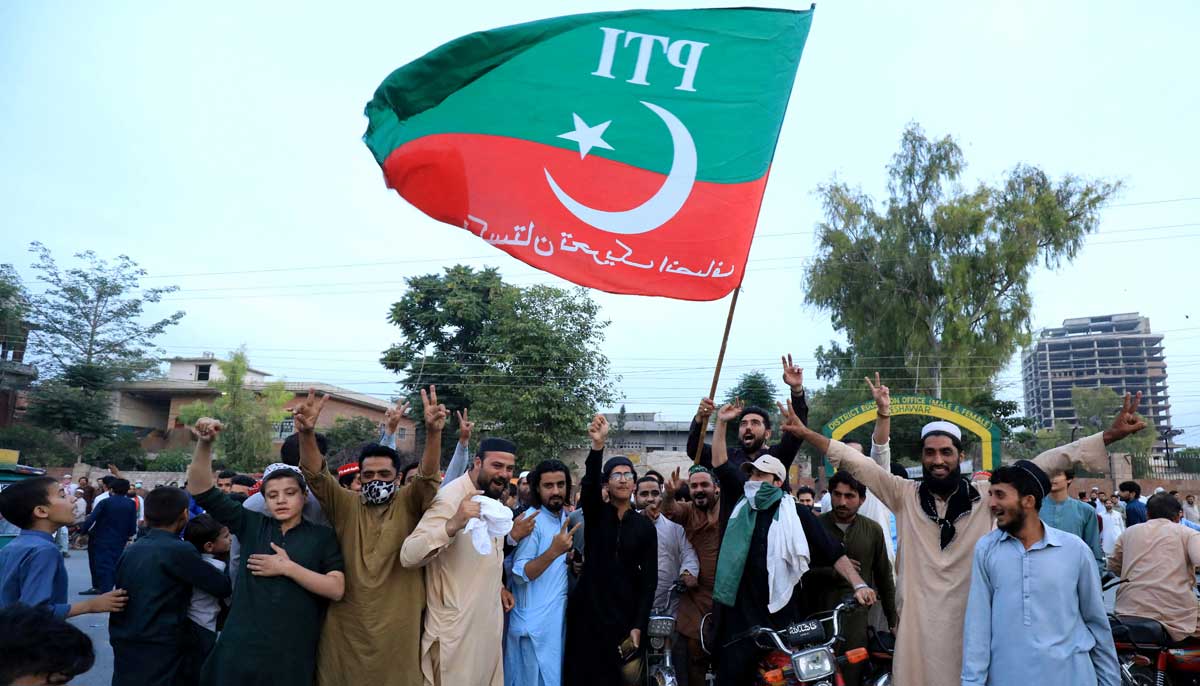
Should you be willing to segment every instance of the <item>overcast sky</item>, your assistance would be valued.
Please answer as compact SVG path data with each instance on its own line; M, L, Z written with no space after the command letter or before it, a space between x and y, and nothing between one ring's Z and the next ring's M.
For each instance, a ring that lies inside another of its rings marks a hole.
M0 262L12 262L30 281L28 241L41 240L66 264L78 249L131 256L153 275L145 283L181 286L157 312L185 309L188 316L160 340L169 355L221 354L244 343L255 366L291 380L319 380L387 396L395 380L376 363L380 352L397 338L385 315L403 292L403 279L456 263L494 266L517 284L566 282L527 267L463 231L433 222L385 188L379 168L362 142L364 105L389 71L462 34L564 13L632 8L621 2L298 3L0 3L0 154ZM1034 277L1034 327L1058 326L1065 317L1139 311L1164 335L1174 423L1193 444L1200 428L1200 309L1194 306L1200 223L1197 122L1200 6L1192 2L952 2L824 2L818 7L778 147L729 347L723 386L754 367L778 376L778 354L790 351L812 372L814 348L837 337L825 313L803 305L803 270L814 251L813 228L821 214L813 189L834 176L882 196L885 167L907 122L918 121L930 135L953 134L966 152L968 183L996 180L1017 163L1036 164L1056 176L1068 173L1125 181L1125 189L1074 264ZM629 411L660 411L665 418L686 418L709 385L727 302L694 303L596 293L611 326L604 346ZM1005 396L1021 398L1019 365L1013 362L1000 377ZM653 3L664 8L728 5L698 1Z

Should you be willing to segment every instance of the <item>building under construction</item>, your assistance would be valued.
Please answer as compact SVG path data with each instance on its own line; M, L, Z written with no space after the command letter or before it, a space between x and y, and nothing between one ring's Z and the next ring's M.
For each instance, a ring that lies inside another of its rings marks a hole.
M1170 409L1162 334L1151 333L1149 318L1133 313L1100 316L1066 319L1062 327L1042 329L1037 340L1022 353L1022 365L1026 414L1037 419L1040 426L1048 428L1057 423L1065 423L1069 426L1090 426L1089 418L1077 418L1072 404L1071 388L1108 386L1119 394L1142 392L1144 397L1138 411L1150 420L1159 437L1170 430Z

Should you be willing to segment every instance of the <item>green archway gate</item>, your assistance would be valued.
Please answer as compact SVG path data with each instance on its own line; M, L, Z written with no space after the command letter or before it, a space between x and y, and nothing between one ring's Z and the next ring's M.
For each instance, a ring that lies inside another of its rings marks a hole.
M980 439L982 447L981 466L976 468L990 471L1000 463L1002 437L999 427L987 417L958 404L924 395L894 395L891 402L891 414L928 416L952 422L976 435ZM869 401L853 407L839 414L823 427L822 432L828 437L839 440L851 431L876 420L877 410L874 401ZM826 461L826 470L831 469Z

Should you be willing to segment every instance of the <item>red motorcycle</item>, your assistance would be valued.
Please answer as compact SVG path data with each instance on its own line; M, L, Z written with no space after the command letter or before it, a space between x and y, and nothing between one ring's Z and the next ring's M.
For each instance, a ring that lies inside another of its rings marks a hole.
M839 669L846 664L856 664L869 658L866 648L853 649L838 656L837 651L844 639L841 634L840 619L842 614L859 606L851 595L830 612L802 622L795 623L782 630L776 630L766 627L755 627L734 637L724 645L729 646L738 641L749 639L765 651L757 672L757 684L765 686L846 686ZM824 625L828 620L831 630L827 635Z
M1108 615L1116 649L1122 678L1122 686L1200 686L1200 641L1190 638L1178 643L1174 642L1161 624L1155 620L1130 616ZM1111 589L1125 580L1115 580L1104 585L1104 590Z

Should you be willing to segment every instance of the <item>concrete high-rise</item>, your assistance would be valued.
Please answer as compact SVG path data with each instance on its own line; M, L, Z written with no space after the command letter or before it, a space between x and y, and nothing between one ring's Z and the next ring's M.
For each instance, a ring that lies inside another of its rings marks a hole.
M1070 391L1074 387L1110 387L1119 394L1142 392L1143 398L1139 410L1152 424L1158 436L1170 429L1170 404L1168 398L1166 365L1163 348L1163 335L1151 333L1149 318L1133 313L1066 319L1062 327L1043 329L1034 343L1022 352L1022 366L1026 415L1036 419L1041 427L1051 427L1054 423L1085 424L1088 418L1076 419Z

